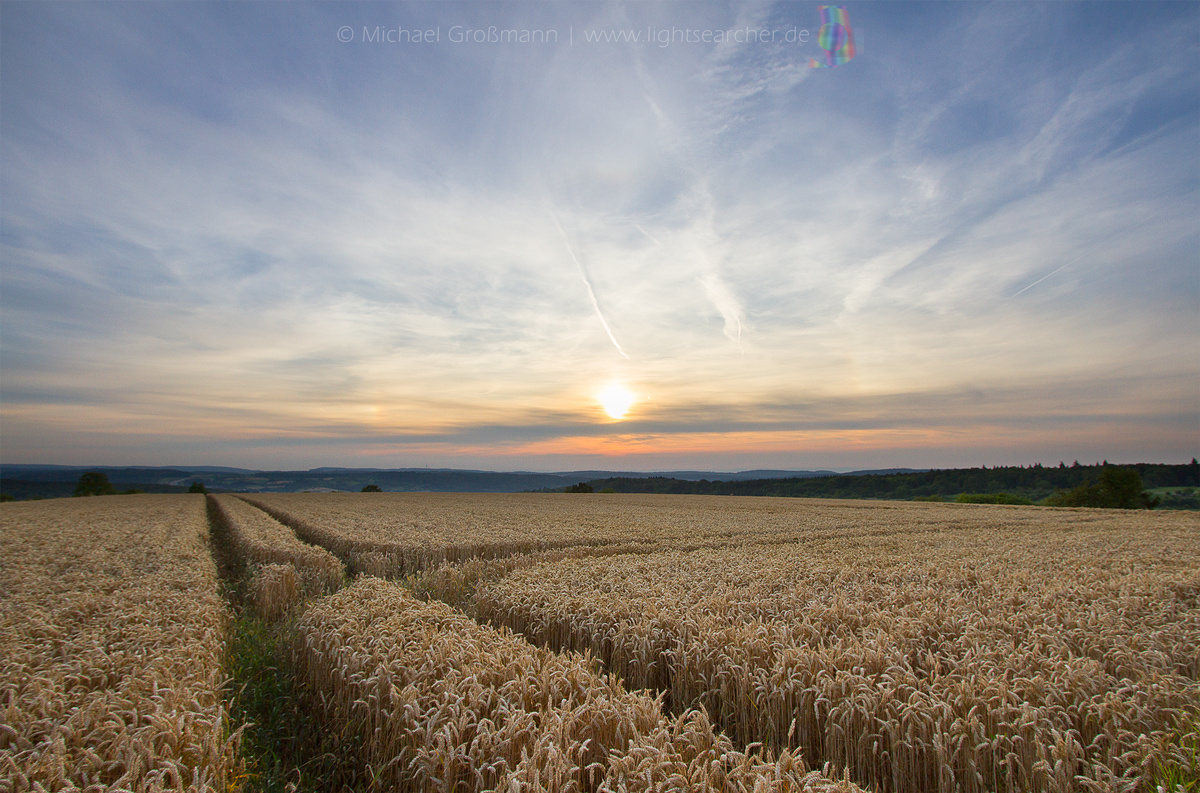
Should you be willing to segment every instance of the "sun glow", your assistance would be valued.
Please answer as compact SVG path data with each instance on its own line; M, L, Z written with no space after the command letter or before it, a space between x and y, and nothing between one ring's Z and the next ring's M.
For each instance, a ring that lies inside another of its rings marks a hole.
M635 399L634 395L620 384L613 384L599 394L597 398L607 414L612 418L618 420L622 419L628 411Z

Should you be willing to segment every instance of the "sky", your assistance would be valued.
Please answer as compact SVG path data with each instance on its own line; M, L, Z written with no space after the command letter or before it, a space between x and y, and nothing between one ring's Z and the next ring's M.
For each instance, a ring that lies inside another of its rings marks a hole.
M816 2L91 3L4 3L0 8L0 460L7 463L234 466L264 468L448 466L499 470L945 467L1094 461L1180 463L1200 453L1200 4L1192 2L850 2L844 5L855 43L853 57L829 67Z

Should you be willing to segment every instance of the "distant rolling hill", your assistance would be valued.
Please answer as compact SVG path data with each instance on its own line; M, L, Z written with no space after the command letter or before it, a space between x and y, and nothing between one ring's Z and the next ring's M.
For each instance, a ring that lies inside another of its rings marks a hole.
M296 492L308 490L360 491L367 484L375 484L386 492L515 492L561 488L583 481L602 479L642 479L654 477L683 481L733 481L838 476L838 472L823 470L759 470L735 472L690 471L640 472L589 470L545 473L524 471L508 472L456 469L389 469L324 467L303 471L268 471L209 466L203 467L174 466L164 467L61 466L18 464L0 464L0 491L20 498L69 496L80 475L86 471L102 471L119 491L133 487L149 492L181 492L193 481L201 481L210 489L244 492ZM892 472L912 469L887 469Z
M19 498L70 496L81 473L91 470L104 472L117 490L135 488L148 492L183 492L192 481L201 481L208 489L241 492L359 491L370 483L387 492L495 492L556 491L583 481L597 491L610 488L618 492L896 499L936 496L953 497L960 493L1006 493L1036 500L1096 479L1104 466L1045 467L1041 466L930 470L900 468L863 470L844 473L821 470L758 470L735 472L676 471L660 472L623 472L592 470L545 473L523 471L507 472L454 469L365 469L324 467L305 471L264 471L211 467L74 467L0 464L0 492ZM1195 461L1187 465L1138 464L1127 467L1137 468L1146 488L1200 486L1200 466Z

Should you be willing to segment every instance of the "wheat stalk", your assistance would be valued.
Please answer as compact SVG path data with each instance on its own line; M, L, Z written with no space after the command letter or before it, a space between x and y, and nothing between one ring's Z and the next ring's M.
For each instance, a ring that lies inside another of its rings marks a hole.
M223 637L229 615L217 593L217 571L209 551L204 499L199 495L135 495L4 504L0 509L0 658L4 659L0 707L0 790L226 791L237 778L236 750L240 733L230 730L221 696Z
M279 618L303 598L335 591L344 583L345 571L340 561L327 550L300 541L292 530L258 508L230 495L208 495L207 499L215 521L237 562L247 567L250 578L249 587L251 600L260 615L269 618Z
M444 604L417 600L402 585L365 577L339 593L312 604L296 624L294 659L301 676L319 696L314 704L331 730L354 730L360 739L360 760L380 790L542 790L559 791L644 790L640 783L617 780L635 771L639 779L646 762L687 786L707 784L713 791L835 789L816 786L825 779L808 771L799 757L736 753L728 741L716 735L702 714L689 713L683 722L669 723L655 699L626 691L617 679L597 672L589 656L537 648L508 631L481 625ZM691 744L704 747L706 762L697 765Z

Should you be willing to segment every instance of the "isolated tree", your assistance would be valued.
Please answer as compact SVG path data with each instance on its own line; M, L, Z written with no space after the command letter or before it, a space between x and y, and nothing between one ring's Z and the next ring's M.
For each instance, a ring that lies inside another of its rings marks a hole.
M585 482L579 482L578 484L570 486L564 489L564 492L571 493L593 493L593 487Z
M198 493L203 494L208 493L204 485L201 481L193 481L190 486L188 490L189 493Z
M1144 508L1152 509L1159 504L1159 498L1144 491L1142 479L1136 470L1111 466L1105 468L1100 477L1100 486L1106 506L1115 508L1132 509Z
M360 492L383 492L381 488L377 485L373 484L368 484L362 488Z
M1042 503L1051 506L1119 508L1124 509L1154 508L1159 505L1160 499L1144 490L1141 478L1136 470L1114 466L1105 466L1098 483L1084 483L1066 492L1055 493Z
M97 471L90 471L81 475L73 494L75 496L89 496L115 494L115 489L105 474Z

